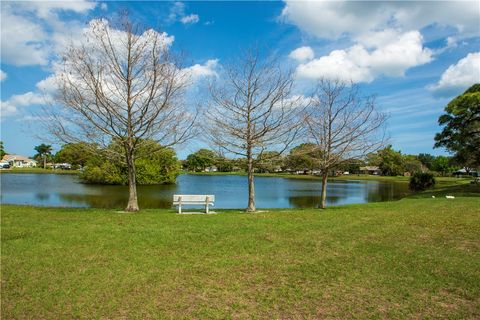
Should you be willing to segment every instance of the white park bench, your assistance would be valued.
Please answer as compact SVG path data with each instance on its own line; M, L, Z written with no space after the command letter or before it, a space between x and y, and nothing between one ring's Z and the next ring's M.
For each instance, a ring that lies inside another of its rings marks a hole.
M182 205L204 205L205 207L205 213L208 214L209 212L209 205L214 205L215 196L213 195L173 195L173 205L177 205L178 207L178 213L181 214L182 212Z

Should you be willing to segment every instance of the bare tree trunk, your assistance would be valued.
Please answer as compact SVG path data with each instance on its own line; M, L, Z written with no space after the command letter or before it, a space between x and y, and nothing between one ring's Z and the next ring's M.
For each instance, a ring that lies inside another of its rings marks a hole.
M43 110L49 115L44 123L46 130L65 143L87 142L91 153L97 154L99 149L103 149L120 163L128 167L129 200L125 211L138 211L135 159L144 158L193 137L193 125L197 115L186 109L183 98L192 72L185 72L185 68L170 50L169 41L165 34L130 22L127 15L120 15L115 21L104 19L94 19L89 24L88 30L79 41L70 41L59 61L62 65L53 76L58 88L53 96L57 103ZM115 148L116 144L122 144L123 149Z
M129 197L127 206L125 210L125 211L130 212L135 212L139 211L138 201L137 197L136 180L136 176L134 159L133 154L127 152L126 160L127 160L128 175Z
M43 155L43 169L46 169L46 155Z
M327 183L328 171L325 170L322 174L322 186L321 199L320 208L325 209L326 207L326 199L327 187Z
M251 151L249 149L248 154L248 169L247 167L248 173L248 193L249 191L248 200L248 205L246 211L247 212L253 212L256 210L255 205L255 199L254 182L253 169L254 171L253 164L253 158L251 154Z

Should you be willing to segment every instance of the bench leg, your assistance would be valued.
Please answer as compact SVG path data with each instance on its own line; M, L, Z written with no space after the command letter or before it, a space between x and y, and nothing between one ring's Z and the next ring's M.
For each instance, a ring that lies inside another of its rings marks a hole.
M179 204L178 209L178 213L181 214L182 212L181 204Z
M210 213L209 212L209 206L207 202L205 208L206 214Z

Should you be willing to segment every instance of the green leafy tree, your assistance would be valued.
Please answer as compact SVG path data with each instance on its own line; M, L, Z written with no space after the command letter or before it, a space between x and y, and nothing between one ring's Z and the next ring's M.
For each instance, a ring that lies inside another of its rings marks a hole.
M63 145L60 150L56 153L54 158L55 162L60 163L68 163L74 166L78 166L82 167L86 165L87 161L92 157L92 152L95 148L90 144L83 142L78 143L71 143Z
M363 160L357 159L352 159L348 161L347 161L339 166L338 169L344 172L346 171L350 173L351 174L356 174L360 173L360 167L365 166L365 162Z
M375 154L369 155L368 159L370 165L378 166L381 171L383 175L391 176L402 175L404 171L404 160L402 156L401 152L394 150L390 144L384 149L379 151Z
M275 151L265 151L255 159L255 166L258 171L263 173L267 173L274 172L282 166L283 162L283 160L280 153Z
M215 164L217 158L216 153L212 151L207 149L200 149L194 153L189 155L183 165L190 171L204 171L206 168Z
M418 156L414 155L403 155L403 167L404 171L406 171L412 174L419 173L427 170L426 169L426 168L418 158Z
M215 164L217 167L218 171L223 172L232 172L234 168L235 164L235 161L222 156L217 158Z
M44 170L46 168L46 164L47 158L51 157L52 153L52 147L51 145L47 145L42 143L34 148L37 152L37 155L34 157L38 159L39 158L43 160L43 166Z
M445 108L445 114L440 116L438 122L443 127L442 131L435 136L435 148L443 147L454 154L456 162L470 168L480 166L480 84L475 84L463 93L452 100L448 104Z
M453 171L454 169L451 163L451 159L445 156L436 156L432 163L432 170L437 172L444 176Z
M137 179L137 185L168 184L175 183L177 177L179 173L179 164L174 150L170 148L162 148L154 141L147 141L151 143L146 144L137 151L141 154L146 154L146 150L153 147L160 150L145 157L140 157L135 160ZM110 150L99 150L98 154L89 158L84 169L79 177L86 183L99 184L128 185L128 169L125 163L111 156ZM107 148L114 149L119 149L122 147L117 143L113 143Z
M315 166L318 165L321 159L321 153L318 149L316 145L312 143L303 143L291 149L290 153L286 158L285 164L284 164L286 168L294 170L311 170L315 169Z
M4 147L3 141L0 141L0 159L4 157L7 153L5 152Z
M417 157L417 158L424 166L430 170L432 170L432 166L435 159L435 158L433 155L425 153L420 153Z

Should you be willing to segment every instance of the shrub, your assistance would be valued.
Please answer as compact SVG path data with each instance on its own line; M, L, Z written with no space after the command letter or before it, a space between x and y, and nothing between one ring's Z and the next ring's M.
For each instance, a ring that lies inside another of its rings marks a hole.
M433 174L431 173L415 173L412 177L411 175L409 186L410 190L415 191L422 191L431 188L435 185L435 178Z
M135 159L136 169L136 181L138 185L169 184L174 184L179 173L179 167L177 158L174 149L167 148L156 152L145 158ZM105 158L107 157L98 156L90 158L80 174L81 180L86 183L97 184L124 185L128 184L128 171L126 165Z

